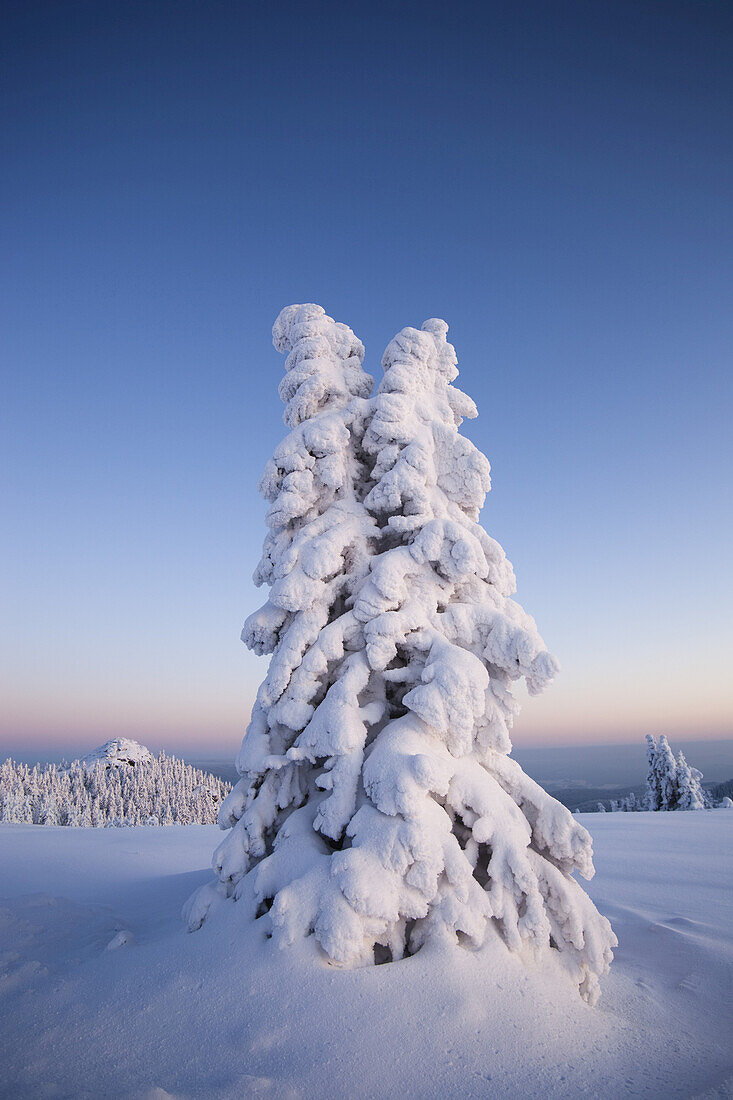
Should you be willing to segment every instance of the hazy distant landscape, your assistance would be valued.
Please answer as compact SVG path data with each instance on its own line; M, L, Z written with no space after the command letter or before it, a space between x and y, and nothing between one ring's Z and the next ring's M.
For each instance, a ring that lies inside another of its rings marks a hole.
M579 808L584 812L594 810L598 800L608 801L625 795L632 791L639 795L643 793L646 770L645 745L641 738L637 743L621 745L594 745L516 748L512 754L528 774L571 809ZM702 772L704 785L709 786L733 779L733 738L721 740L674 740L675 750L682 750L689 761ZM234 762L237 748L233 746L231 753L198 753L182 748L175 753L194 767L202 769L230 783L236 782L237 774ZM54 754L39 758L38 752L12 752L14 758L27 763L61 761L62 755Z
M638 794L643 793L646 765L644 741L640 739L638 743L623 745L600 745L518 748L511 754L529 775L571 809L598 800L615 798L633 791ZM714 741L675 740L674 744L703 774L705 784L721 783L733 778L733 739ZM221 755L206 755L182 754L192 764L232 783L237 777L234 761Z

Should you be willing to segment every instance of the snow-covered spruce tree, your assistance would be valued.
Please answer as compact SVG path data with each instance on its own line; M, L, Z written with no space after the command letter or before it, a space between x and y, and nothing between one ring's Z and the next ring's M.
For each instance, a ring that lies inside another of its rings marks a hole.
M652 735L646 735L648 769L647 773L645 801L647 809L655 811L669 811L675 809L677 804L677 762L665 735L661 735L657 741Z
M647 734L645 738L647 766L646 789L644 799L646 808L651 811L658 811L661 807L661 794L656 765L657 749L656 740L653 735Z
M199 927L217 893L251 900L284 944L312 932L331 961L357 965L414 952L430 939L466 939L478 946L492 925L511 948L556 949L587 1000L596 1001L599 975L607 971L616 937L571 874L593 875L590 835L510 759L509 731L518 708L510 685L524 676L531 693L540 692L557 670L530 617L510 597L516 587L512 569L500 546L479 527L478 516L489 486L489 462L458 430L463 417L477 415L472 401L451 383L458 373L445 322L432 319L419 330L406 328L389 344L383 360L384 375L376 396L365 404L362 386L339 385L324 407L348 432L338 490L313 494L271 532L258 576L272 585L269 603L245 628L245 641L274 655L237 762L242 778L222 808L220 823L233 829L214 857L219 883L201 889L186 906L189 928ZM317 318L320 344L301 353L298 307L290 307L275 325L275 344L291 352L288 361L334 359L328 318L308 312L308 340ZM287 589L299 595L284 605L279 588L310 552L313 526L331 549L327 573L319 566ZM278 454L264 484L276 507L288 471ZM292 432L281 454L297 454L309 469L313 455ZM315 620L313 629L297 625L304 614Z
M657 744L656 765L660 795L660 809L669 811L675 809L677 802L677 762L665 735L661 735Z
M665 735L661 735L657 741L652 735L646 735L648 769L646 785L645 806L651 810L691 810L704 809L708 804L705 792L701 785L702 773L688 764L683 753L679 752L676 759Z
M610 806L611 812L636 812L645 809L645 802L638 800L635 792L631 791L628 795L621 799L610 801ZM599 806L603 804L599 803Z
M378 533L363 505L367 479L361 453L362 420L373 381L362 369L364 347L347 326L333 321L319 305L286 306L273 326L273 344L287 356L279 394L285 403L284 420L290 432L276 450L260 481L260 492L268 502L268 532L254 582L271 586L267 603L247 620L241 637L255 653L273 653L267 676L259 689L248 731L236 763L242 778L222 807L219 823L233 830L215 854L215 866L223 882L231 889L249 867L272 851L274 836L293 809L305 803L319 811L318 825L328 837L338 838L354 813L360 776L360 761L351 760L351 776L333 759L335 789L330 797L316 796L331 776L324 774L324 761L311 765L304 730L312 733L332 715L334 748L350 737L355 749L366 742L367 719L374 717L362 703L368 677L360 626L348 606L369 568L370 542ZM214 894L204 888L187 907L189 924L199 925Z
M677 755L676 768L676 808L680 810L700 810L706 808L706 799L701 783L703 776L699 770L690 766L681 750Z

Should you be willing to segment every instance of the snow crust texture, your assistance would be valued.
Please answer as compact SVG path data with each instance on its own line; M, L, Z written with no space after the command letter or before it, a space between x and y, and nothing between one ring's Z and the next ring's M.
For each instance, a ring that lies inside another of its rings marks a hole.
M244 625L243 639L255 652L272 654L237 761L240 778L218 816L227 836L214 855L215 882L198 891L183 910L190 929L199 928L217 897L252 897L277 942L286 945L313 934L330 961L351 966L399 959L434 941L480 946L493 928L514 951L541 953L553 949L587 1001L595 1003L617 939L572 874L593 875L591 839L584 826L510 760L510 730L518 708L511 686L523 677L530 693L540 693L559 670L528 614L512 599L516 578L504 552L477 522L490 482L490 463L459 430L463 418L477 416L474 402L454 385L457 359L442 319L403 329L387 346L377 393L362 368L364 348L348 327L335 322L317 305L283 309L273 328L273 344L287 356L280 390L288 432L261 479L269 530L254 580L269 587L269 599Z

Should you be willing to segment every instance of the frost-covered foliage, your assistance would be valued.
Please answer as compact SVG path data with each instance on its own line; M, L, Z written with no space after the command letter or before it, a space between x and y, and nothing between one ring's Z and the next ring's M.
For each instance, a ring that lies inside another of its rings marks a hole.
M480 945L493 928L512 949L556 949L586 1000L594 1003L616 939L572 874L593 875L591 839L584 827L510 760L510 730L518 708L511 686L523 677L531 694L540 693L558 671L531 618L513 599L515 576L503 550L477 523L490 484L488 460L458 431L463 418L477 415L473 401L455 387L456 355L440 319L402 330L386 349L378 392L361 369L363 347L350 331L312 305L285 308L273 326L274 344L288 356L281 390L289 432L261 479L270 529L254 579L271 587L267 604L246 622L243 640L258 653L273 653L237 763L241 779L223 805L219 821L228 834L213 856L217 879L192 897L183 912L191 929L198 928L218 895L251 900L281 944L313 933L330 961L347 966L400 958L441 937Z
M0 767L0 822L76 826L206 824L215 824L220 805L231 789L231 785L180 760L161 753L157 758L144 749L145 756L138 754L135 766L104 751L108 745L88 757L67 767L54 764L33 767L8 759Z
M702 773L688 764L682 751L675 757L666 737L662 735L657 739L647 734L646 739L647 773L646 790L642 800L632 791L623 799L611 801L611 811L616 812L664 811L681 810L699 810L711 805L711 799L701 786Z
M622 799L616 800L611 800L611 812L637 812L645 809L644 803L637 798L636 794L632 791Z
M680 751L677 756L676 767L676 809L683 810L695 810L704 809L707 803L701 783L703 777L701 772L687 763L684 754Z
M658 740L648 734L646 738L646 746L648 770L646 784L646 804L648 809L653 811L673 809L676 799L676 761L665 735L661 735Z
M665 735L661 735L658 740L651 735L646 735L646 747L648 767L644 805L635 808L657 811L686 810L696 810L703 809L709 804L701 784L702 773L688 764L681 751L676 759Z
M723 803L726 799L733 800L733 779L711 786L705 793L713 804L718 805Z

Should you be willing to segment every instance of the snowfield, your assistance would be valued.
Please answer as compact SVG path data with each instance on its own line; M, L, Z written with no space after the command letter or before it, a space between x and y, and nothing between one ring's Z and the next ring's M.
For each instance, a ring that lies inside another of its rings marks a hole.
M214 827L82 829L0 825L0 1092L6 1097L340 1097L732 1097L733 1089L731 990L733 986L733 812L688 813L588 815L581 820L594 834L597 874L587 889L601 912L610 918L620 943L598 1007L589 1008L552 958L536 966L511 954L497 934L479 951L429 946L413 957L389 965L347 970L328 965L313 938L293 948L278 950L240 905L230 902L196 934L185 933L179 909L195 887L209 879L210 853L221 833Z

